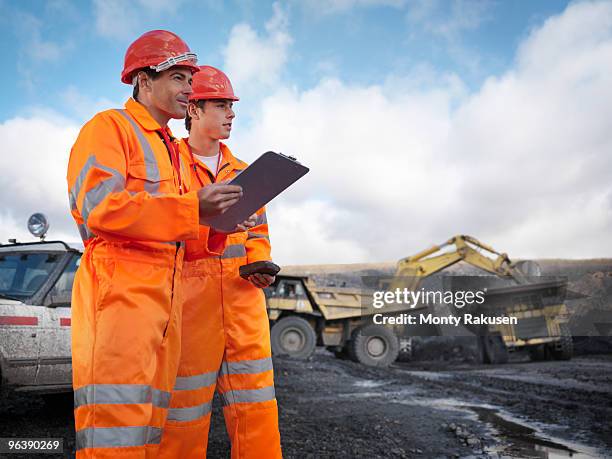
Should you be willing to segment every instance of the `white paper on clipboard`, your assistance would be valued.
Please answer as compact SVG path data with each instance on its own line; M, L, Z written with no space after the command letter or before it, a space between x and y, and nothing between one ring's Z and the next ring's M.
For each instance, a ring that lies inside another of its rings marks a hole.
M238 224L243 222L258 210L306 174L310 170L294 159L278 153L268 151L262 155L229 183L239 185L243 188L243 195L241 199L224 213L207 219L208 226L224 231L230 231Z

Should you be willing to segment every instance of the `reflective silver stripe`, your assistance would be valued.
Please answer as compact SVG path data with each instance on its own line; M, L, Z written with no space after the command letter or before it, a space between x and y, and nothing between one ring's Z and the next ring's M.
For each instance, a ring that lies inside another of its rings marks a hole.
M96 159L94 155L90 155L78 175L73 188L72 189L69 194L70 198L71 209L73 210L77 208L76 204L80 190L85 179L89 171L96 163Z
M87 174L91 168L95 167L112 175L100 182L85 194L81 214L86 224L90 212L110 193L120 191L125 188L125 179L121 173L115 169L99 164L92 154L83 168L80 173L74 188L70 193L71 208L75 209L77 205L78 194L80 193L80 189ZM93 161L89 160L93 157Z
M203 417L207 415L211 412L212 402L209 401L200 405L195 406L186 408L169 408L167 420L180 421L191 421L196 420Z
M261 233L248 232L247 236L247 240L261 238L267 239L269 242L269 237L268 235L260 234Z
M87 223L89 214L110 194L114 192L118 192L124 189L124 183L122 183L122 179L118 179L115 175L105 180L100 182L85 194L81 213L85 223Z
M160 178L160 174L156 158L150 145L140 127L132 117L124 109L116 109L116 111L129 121L138 139L144 154L144 158L148 180L155 182L159 182Z
M77 199L73 192L71 191L70 190L68 194L69 198L69 202L71 211L77 209Z
M260 389L244 390L238 390L230 391L220 394L224 405L225 406L238 403L254 403L275 400L275 393L274 386L269 386Z
M125 184L125 179L120 172L113 168L98 163L94 155L90 155L77 177L73 188L69 192L69 197L71 210L75 210L77 207L77 202L80 191L89 171L94 167L109 173L118 180L122 180Z
M173 390L193 390L205 387L208 387L216 383L217 376L217 372L210 372L202 374L193 376L182 377L180 376L176 378L175 386Z
M131 426L129 427L94 427L81 430L76 432L76 449L79 450L86 448L105 447L114 447L143 446L149 444L161 444L162 429L150 426Z
M76 180L73 188L69 193L69 197L71 210L78 209L77 200L84 182L90 170L95 167L112 175L100 183L86 193L83 203L82 216L86 223L89 214L108 194L107 189L112 187L112 191L122 191L125 187L125 177L117 170L107 166L98 163L94 155L90 155L80 172ZM91 239L94 235L85 223L77 225L82 239L84 241Z
M256 226L264 224L267 224L267 217L265 211L263 213L257 216L255 224Z
M152 388L152 405L158 407L163 408L167 408L170 406L171 392L163 391L158 389Z
M160 186L159 182L153 182L145 181L144 186L144 191L150 194L155 196L159 195L159 186Z
M221 368L219 374L221 376L230 374L252 374L265 372L273 369L272 358L262 358L264 359L248 360L233 362L222 362Z
M84 241L88 240L94 236L94 235L85 224L79 224L78 226L77 224L78 230L83 241Z
M74 403L75 409L83 405L100 404L135 404L150 403L154 406L162 408L169 408L171 393L166 391L162 391L146 385L112 384L97 384L82 387L74 392Z
M232 258L245 257L246 255L246 247L242 244L231 244L233 245L228 245L223 253L220 257L224 259L228 258Z

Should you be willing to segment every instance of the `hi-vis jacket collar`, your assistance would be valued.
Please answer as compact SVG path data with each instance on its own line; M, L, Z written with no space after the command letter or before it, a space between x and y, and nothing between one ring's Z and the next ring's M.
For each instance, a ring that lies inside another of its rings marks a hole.
M221 161L219 165L219 170L224 169L227 164L231 165L230 170L242 170L246 168L247 164L243 162L234 156L231 152L229 148L224 143L220 142L220 149L222 157ZM190 156L190 168L193 168L196 164L202 168L207 169L207 167L192 154ZM189 145L188 138L184 138L184 142ZM190 151L191 151L191 147L189 146Z
M129 98L125 104L125 108L134 119L146 130L150 131L154 131L161 130L162 128L157 121L153 118L144 105L141 104L132 98ZM174 137L167 126L166 129L171 138Z

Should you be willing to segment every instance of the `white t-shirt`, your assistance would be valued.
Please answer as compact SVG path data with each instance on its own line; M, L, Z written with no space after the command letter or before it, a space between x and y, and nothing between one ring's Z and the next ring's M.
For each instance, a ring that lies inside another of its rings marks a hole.
M206 156L194 155L198 159L207 166L210 171L216 176L217 172L217 167L219 159L220 152L213 156Z

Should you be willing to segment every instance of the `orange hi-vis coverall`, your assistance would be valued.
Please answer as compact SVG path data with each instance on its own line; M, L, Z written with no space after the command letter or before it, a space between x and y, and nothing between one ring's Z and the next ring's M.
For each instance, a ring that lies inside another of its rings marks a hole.
M156 457L175 381L180 351L180 282L184 251L184 240L202 238L205 252L208 228L200 226L197 192L183 193L189 184L188 164L180 160L178 142L154 120L143 105L129 98L123 110L109 110L98 114L83 127L71 151L67 175L71 210L86 246L75 280L72 299L72 356L77 458L135 458Z
M281 458L277 403L275 397L268 319L263 291L239 276L239 267L244 264L270 259L270 246L265 210L261 209L257 214L257 224L247 232L229 234L225 250L221 256L212 257L207 254L203 241L187 241L186 258L182 274L183 322L181 357L176 384L172 393L168 420L162 440L160 458L206 458L213 395L216 389L222 401L226 426L232 445L232 458ZM216 178L208 168L189 153L188 144L184 141L183 145L191 162L191 184L201 186L233 178L247 165L234 157L227 146L221 144L221 157Z

